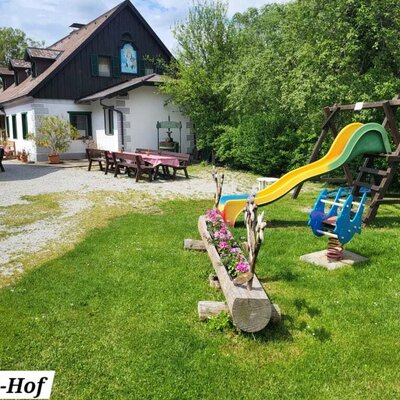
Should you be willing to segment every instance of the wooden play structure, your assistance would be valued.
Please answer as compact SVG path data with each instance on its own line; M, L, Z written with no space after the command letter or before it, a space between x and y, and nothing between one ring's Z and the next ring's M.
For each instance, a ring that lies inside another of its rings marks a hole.
M321 133L315 145L308 162L311 163L315 161L319 158L321 149L330 131L335 139L338 134L338 132L335 122L340 112L355 112L363 110L383 110L385 115L382 125L388 131L393 142L392 147L392 153L369 154L365 154L363 160L356 177L354 177L347 163L343 167L347 183L352 189L354 198L360 198L365 187L370 190L370 200L368 208L363 221L366 223L372 222L375 217L381 204L400 204L400 196L388 192L391 183L399 165L400 159L400 135L396 120L396 113L397 109L400 105L400 95L391 100L366 103L362 102L353 104L341 105L336 104L324 109L326 118L322 126ZM293 198L297 198L303 185L299 184L295 189L292 195ZM385 167L380 167L376 166L377 160L381 160L385 163Z

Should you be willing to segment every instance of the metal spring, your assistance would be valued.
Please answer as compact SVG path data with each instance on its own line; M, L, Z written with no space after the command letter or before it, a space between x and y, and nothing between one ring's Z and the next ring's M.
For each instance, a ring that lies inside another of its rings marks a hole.
M343 247L342 245L337 238L329 237L328 240L328 249L326 254L329 261L333 262L342 260L343 258Z

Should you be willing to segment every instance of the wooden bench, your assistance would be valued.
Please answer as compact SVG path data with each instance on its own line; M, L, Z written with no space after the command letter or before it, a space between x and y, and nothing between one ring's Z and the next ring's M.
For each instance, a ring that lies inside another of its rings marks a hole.
M103 162L105 163L106 161L103 150L86 148L86 155L89 162L88 169L90 172L92 165L93 162L97 162L101 171L103 171Z
M131 173L132 171L135 175L137 170L136 161L136 157L134 154L122 152L112 152L112 154L114 165L115 170L114 173L114 177L116 177L120 172L121 174L120 168L124 168L126 173L131 177Z
M144 154L152 154L159 155L161 154L159 150L145 149L141 148L137 148L135 152L137 153Z
M3 166L2 162L4 155L5 152L4 148L0 148L0 170L3 172L5 172L5 170Z
M187 167L189 163L190 157L190 155L185 153L179 153L168 151L162 151L161 150L160 155L168 156L177 158L179 161L179 167L172 167L174 172L173 173L173 178L177 177L176 176L176 172L179 170L183 170L187 179L189 178L188 172L187 171Z

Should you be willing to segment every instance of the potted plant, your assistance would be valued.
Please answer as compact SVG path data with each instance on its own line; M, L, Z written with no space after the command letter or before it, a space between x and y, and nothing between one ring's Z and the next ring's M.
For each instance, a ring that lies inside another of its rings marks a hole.
M48 148L49 152L48 159L50 164L60 163L60 154L68 150L69 147L72 140L79 139L80 136L76 128L63 118L59 116L48 116L41 119L41 124L37 131L35 136L31 134L29 138L35 142L37 146Z
M20 156L20 160L25 163L29 162L28 161L29 152L24 149L23 149L21 154Z

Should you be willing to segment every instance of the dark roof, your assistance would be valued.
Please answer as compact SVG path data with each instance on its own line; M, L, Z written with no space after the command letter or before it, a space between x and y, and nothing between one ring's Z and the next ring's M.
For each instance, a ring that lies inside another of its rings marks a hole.
M31 67L31 63L27 61L20 59L10 59L9 63L13 69L30 69Z
M125 2L115 7L89 23L82 28L74 31L51 46L46 49L48 49L62 52L52 65L51 65L41 74L37 77L34 78L30 76L18 85L13 84L4 91L0 93L0 104L12 101L18 98L30 95L42 84L54 74L79 48L82 45L120 8Z
M10 70L6 67L0 67L0 75L10 75L10 76L14 75L14 71Z
M151 74L145 76L134 78L122 83L116 85L101 91L85 97L77 101L78 103L82 102L95 101L101 99L114 97L121 94L125 93L128 91L144 85L154 85L162 82L163 77L159 75L155 74Z
M38 58L43 59L56 60L58 57L62 52L63 51L48 49L34 48L30 47L32 48L27 48L26 53L32 58Z
M108 21L121 10L127 6L136 15L163 50L172 58L174 58L168 49L129 0L126 0L87 24L80 28L75 30L65 37L48 47L47 50L53 50L62 52L54 62L42 73L36 77L30 76L18 85L13 84L4 91L0 93L0 104L12 101L18 98L26 96L32 96L38 90L54 75L60 70L79 49L82 46Z

